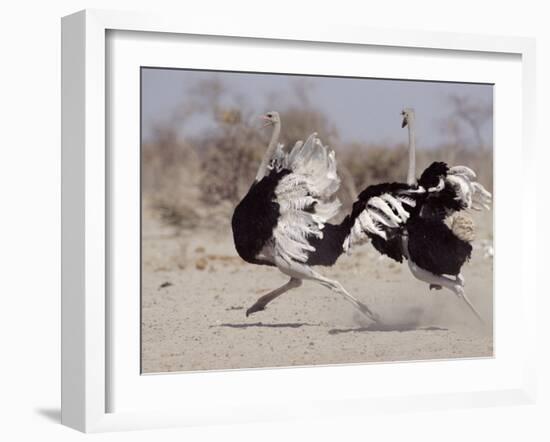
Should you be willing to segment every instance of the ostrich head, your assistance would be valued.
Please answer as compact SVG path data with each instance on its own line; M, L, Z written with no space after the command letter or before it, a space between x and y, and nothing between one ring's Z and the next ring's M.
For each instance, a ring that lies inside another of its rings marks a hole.
M402 127L403 128L410 124L414 123L414 109L410 108L406 108L402 110L401 115L403 116Z
M264 127L273 125L280 124L280 118L278 112L272 111L271 111L260 117L265 121L264 126L263 124Z

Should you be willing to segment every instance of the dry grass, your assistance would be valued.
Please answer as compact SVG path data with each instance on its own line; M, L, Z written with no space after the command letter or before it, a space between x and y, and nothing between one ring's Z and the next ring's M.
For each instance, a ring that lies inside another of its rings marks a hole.
M266 134L241 122L229 125L224 125L219 132L190 143L182 143L174 140L170 145L166 142L145 145L143 149L143 199L163 222L181 229L191 229L201 224L225 228L229 225L232 209L248 189L253 180L267 143ZM350 207L358 193L370 184L391 181L401 181L405 179L408 162L407 152L405 146L366 146L355 144L336 148L342 185L338 195L345 209ZM456 149L449 155L450 148L443 147L435 150L419 150L417 157L417 168L418 174L433 161L447 161L451 164L465 164L477 171L481 183L491 191L493 174L492 165L492 152L484 150L474 151Z

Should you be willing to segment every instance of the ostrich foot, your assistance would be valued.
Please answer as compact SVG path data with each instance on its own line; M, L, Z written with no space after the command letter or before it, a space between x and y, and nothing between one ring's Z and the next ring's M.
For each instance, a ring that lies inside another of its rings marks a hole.
M371 310L364 304L358 301L357 302L357 306L358 310L368 318L376 323L381 323L381 319L379 315Z
M456 284L452 290L453 290L457 296L463 300L472 312L477 318L479 320L481 324L485 324L485 322L479 313L466 295L464 291L463 286Z
M441 275L437 275L429 272L419 267L413 262L409 260L409 268L415 277L420 280L426 282L430 285L430 289L440 287L438 288L445 287L451 291L464 302L481 323L484 323L483 319L464 292L464 277L459 273L454 279Z
M257 300L246 312L246 317L253 313L265 310L267 304L277 298L277 297L290 290L298 287L302 284L302 280L292 277L287 283L280 287L264 295Z
M266 305L256 303L246 310L246 317L256 312L265 310Z
M434 289L435 290L441 290L442 288L442 286L437 284L430 284L429 287L430 290Z

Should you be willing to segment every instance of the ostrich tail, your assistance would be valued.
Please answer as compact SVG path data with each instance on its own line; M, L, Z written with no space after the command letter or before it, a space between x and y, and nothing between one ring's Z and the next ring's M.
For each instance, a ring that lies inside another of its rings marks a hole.
M450 216L445 219L445 223L451 230L455 236L464 241L471 243L475 238L475 224L472 218L465 213L457 212Z
M334 152L329 147L322 144L316 133L312 133L304 143L298 141L288 156L288 165L289 169L296 174L305 177L309 180L312 193L324 200L330 199L339 188L340 180L336 171L336 161Z

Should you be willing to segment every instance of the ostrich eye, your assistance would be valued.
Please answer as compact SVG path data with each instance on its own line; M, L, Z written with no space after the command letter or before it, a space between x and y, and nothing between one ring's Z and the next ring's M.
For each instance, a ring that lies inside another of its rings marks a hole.
M272 118L272 114L267 114L267 117Z

